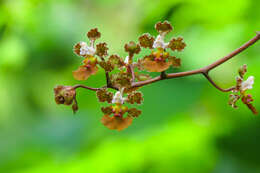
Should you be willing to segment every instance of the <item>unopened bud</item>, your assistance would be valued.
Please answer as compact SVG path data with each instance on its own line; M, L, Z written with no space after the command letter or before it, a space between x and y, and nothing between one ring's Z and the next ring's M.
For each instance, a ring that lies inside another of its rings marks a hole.
M57 104L71 105L72 104L76 94L76 92L74 88L70 86L64 86L60 85L54 88L55 100Z

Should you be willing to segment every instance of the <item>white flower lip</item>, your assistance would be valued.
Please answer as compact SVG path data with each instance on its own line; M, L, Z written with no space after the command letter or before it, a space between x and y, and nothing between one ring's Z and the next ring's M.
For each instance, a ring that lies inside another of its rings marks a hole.
M129 63L129 56L126 56L124 63L127 64Z
M168 45L168 43L165 43L164 40L164 36L160 35L159 34L154 42L153 47L154 48L161 48L165 49Z
M124 101L127 99L123 98L123 95L122 97L123 90L120 91L117 91L114 96L112 102L114 104L124 104Z
M80 51L80 55L83 56L88 55L92 55L93 56L95 54L96 50L92 47L88 46L86 42L80 42L80 47L81 45Z
M247 80L242 82L241 86L241 90L244 91L249 90L247 89L252 89L253 88L254 80L254 76L250 76L250 78L249 76Z

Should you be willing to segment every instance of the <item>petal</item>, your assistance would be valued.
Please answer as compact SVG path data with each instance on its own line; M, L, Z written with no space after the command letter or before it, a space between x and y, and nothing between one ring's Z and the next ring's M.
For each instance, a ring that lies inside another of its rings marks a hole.
M114 65L110 63L112 62L108 61L100 61L97 63L101 66L99 67L102 67L105 71L110 72L114 69Z
M109 107L101 107L102 112L107 115L111 115L113 113L113 109L112 106L107 106Z
M132 93L132 92L137 90L141 88L140 87L136 87L132 88L133 87L129 87L124 89L124 93Z
M172 66L178 68L181 66L181 59L179 58L173 57L175 56L170 56L169 58L169 62L170 60L172 62Z
M102 102L106 102L107 100L108 103L112 103L111 102L113 98L113 93L108 91L106 88L102 88L100 89L96 92L96 96L97 95L99 101Z
M112 130L118 130L118 131L122 130L126 128L130 125L132 124L133 118L129 116L125 117L127 118L119 117L115 116L111 117L107 115L104 115L101 120L102 124L108 128Z
M122 87L126 88L131 87L131 76L130 74L126 72L121 71L118 73L112 74L111 77L111 81L113 85L114 86L118 88L124 88Z
M125 44L125 48L124 46L126 53L127 51L130 55L137 54L141 51L140 45L135 43L136 42L131 41L127 44Z
M153 44L153 48L160 48L165 49L168 45L168 44L164 42L164 36L158 35L156 39Z
M81 52L81 48L84 44L86 46L88 45L84 42L80 42L78 43L74 46L74 50L73 48L75 54L79 56L82 56L80 52Z
M107 51L108 51L107 43L103 42L105 43L100 43L96 45L96 54L101 57L106 56L108 55Z
M135 108L132 108L127 111L129 116L134 117L139 117L140 113L141 115L141 110L139 110Z
M124 104L124 99L120 91L117 91L113 97L112 103L119 104Z
M254 78L255 77L251 76L250 77L249 76L247 80L242 82L241 86L241 90L244 91L250 89L254 88L253 87L254 82Z
M127 102L131 104L138 103L136 104L141 104L143 100L143 94L139 91L140 92L136 91L134 92L133 92L129 94L128 95Z
M173 30L173 28L171 24L167 21L162 22L164 23L160 22L159 22L155 25L155 29L160 33L168 33Z
M81 66L75 71L73 71L73 75L76 80L87 80L90 75L92 75L96 74L96 73L98 70L97 66L92 66L88 68L85 66Z
M144 81L152 78L151 77L151 76L147 74L145 74L135 73L135 76L138 81Z
M168 61L168 62L159 61L155 61L147 59L144 59L146 60L142 60L144 61L142 62L145 69L150 72L160 72L164 71L168 69L172 63L173 62Z
M155 40L154 37L147 33L145 34L143 34L143 35L138 38L140 39L138 39L141 46L145 48L149 48L152 49L153 48L154 40Z
M171 50L176 51L174 50L181 51L186 47L186 45L183 41L183 38L181 37L177 37L179 38L174 38L170 41L168 46Z
M95 29L91 29L87 34L87 37L91 40L95 40L101 37L101 33L99 32L97 28L93 28Z
M122 68L120 67L124 66L124 60L119 56L115 54L113 55L111 55L108 60L111 64L117 66L118 68Z
M254 83L254 76L249 76L247 80L250 85L252 86Z

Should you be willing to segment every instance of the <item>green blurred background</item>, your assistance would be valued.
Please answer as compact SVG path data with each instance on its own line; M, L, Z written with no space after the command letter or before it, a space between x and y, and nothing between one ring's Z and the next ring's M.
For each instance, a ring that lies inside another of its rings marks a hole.
M148 32L155 35L154 24L158 21L169 20L176 29L167 37L182 35L187 44L185 51L176 55L182 59L183 65L179 70L168 70L172 72L194 69L208 64L227 54L247 41L255 35L255 31L260 30L259 0L215 0L209 1L197 0L87 0L1 0L0 5L0 173L7 173L84 173L155 173L168 172L187 173L255 173L260 172L260 119L252 114L245 106L239 103L239 110L232 109L227 103L229 93L222 93L209 84L201 75L159 82L141 89L144 94L144 104L140 106L143 113L130 127L120 132L109 130L100 123L102 114L94 92L79 89L78 99L80 111L74 116L68 107L55 105L52 87L58 84L69 85L80 83L95 87L104 85L104 74L101 69L96 76L92 76L87 82L78 82L73 79L71 71L77 68L82 60L72 53L72 47L76 42L86 40L85 34L90 28L98 27L102 34L102 40L109 44L109 54L118 53L122 56L126 56L123 45L131 40L136 41L141 33ZM254 75L256 79L254 87L251 92L255 99L255 106L260 110L260 70L260 41L235 58L211 72L212 77L223 87L228 87L234 84L238 68L244 63L248 64L248 75Z

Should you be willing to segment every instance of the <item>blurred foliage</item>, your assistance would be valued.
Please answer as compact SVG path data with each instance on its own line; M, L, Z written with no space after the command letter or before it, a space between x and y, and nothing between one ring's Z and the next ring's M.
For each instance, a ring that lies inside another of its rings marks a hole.
M154 25L157 21L169 20L174 26L173 36L182 35L187 43L186 51L181 54L183 66L180 70L186 70L204 66L225 55L255 35L254 31L260 30L259 0L214 0L210 1L200 0L130 0L61 0L57 1L45 0L1 0L0 5L0 138L0 172L6 173L85 172L127 173L134 172L176 172L253 173L259 172L260 120L240 103L237 111L227 105L228 99L228 94L222 93L213 88L202 76L196 76L159 82L143 88L144 98L144 103L141 107L143 114L133 122L132 126L120 133L106 129L100 122L102 114L94 92L80 90L78 96L80 110L75 117L69 108L55 105L52 87L58 84L70 85L78 83L73 78L71 72L78 66L80 59L73 55L72 48L75 43L84 39L85 34L90 28L98 27L102 34L102 39L108 43L110 53L118 53L125 57L123 46L131 40L136 41L139 35L144 32L155 34ZM260 73L259 68L260 44L257 43L234 59L217 68L212 75L221 86L227 87L235 83L235 76L239 67L244 63L248 64L249 75L254 75L256 79L255 86L252 93L255 98L256 108L260 109ZM87 81L87 85L96 87L104 85L104 75L101 69L98 74ZM142 56L147 52L143 51Z

